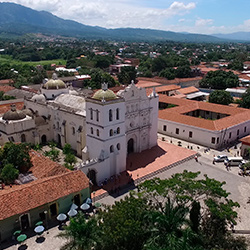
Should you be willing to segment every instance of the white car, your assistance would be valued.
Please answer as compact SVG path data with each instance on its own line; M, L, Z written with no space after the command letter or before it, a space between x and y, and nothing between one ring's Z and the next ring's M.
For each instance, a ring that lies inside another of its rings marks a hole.
M214 161L217 162L223 162L228 159L228 156L224 155L219 155L215 157L214 156Z

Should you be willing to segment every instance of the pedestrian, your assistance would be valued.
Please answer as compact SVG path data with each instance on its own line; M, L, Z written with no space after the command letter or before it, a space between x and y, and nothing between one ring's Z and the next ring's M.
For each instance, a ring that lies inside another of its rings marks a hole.
M196 154L195 157L196 162L198 162L198 158Z
M213 164L215 164L215 160L213 158Z

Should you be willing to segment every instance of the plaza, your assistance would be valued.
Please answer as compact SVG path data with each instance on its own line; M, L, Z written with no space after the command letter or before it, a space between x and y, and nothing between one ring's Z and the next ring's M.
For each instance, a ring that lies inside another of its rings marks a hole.
M164 140L168 142L159 142L159 147L164 148L167 152L167 161L164 162L166 166L171 166L161 171L157 172L157 164L164 160L164 153L146 166L143 166L128 170L134 181L131 183L122 182L120 183L123 188L121 188L119 193L114 193L110 194L108 190L98 189L102 191L96 191L95 200L102 204L112 205L115 202L125 197L131 189L136 189L137 184L144 180L143 175L151 174L151 177L158 177L163 179L167 178L176 173L180 173L186 170L195 172L200 171L202 175L207 174L209 178L214 178L217 180L226 182L225 189L231 193L230 198L238 202L242 206L237 210L238 214L238 221L235 227L236 232L250 231L250 220L248 216L248 212L250 204L248 202L248 195L250 191L250 177L243 177L238 175L238 167L233 168L229 171L227 171L223 163L212 164L213 155L223 154L232 155L236 154L238 149L233 148L228 152L222 152L215 150L206 151L204 147L182 141L182 147L178 146L178 140L173 138L171 144L168 137L164 137ZM66 241L55 236L61 233L57 225L55 225L44 232L44 236L45 240L39 244L36 240L38 238L34 234L25 241L27 249L38 250L42 249L55 250L59 250L60 248ZM136 155L132 155L130 160L134 159L132 166L134 166L145 161L145 157L138 158ZM4 245L2 249L15 250L21 245L13 245ZM198 162L195 161L194 156L198 152L199 155ZM187 147L191 148L192 147L194 151L187 149ZM157 136L162 139L161 135ZM146 160L150 161L150 157ZM155 151L158 152L159 149Z

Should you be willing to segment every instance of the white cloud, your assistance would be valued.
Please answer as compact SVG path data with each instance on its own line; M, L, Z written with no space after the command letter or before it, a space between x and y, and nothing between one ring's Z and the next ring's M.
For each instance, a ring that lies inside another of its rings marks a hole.
M109 28L126 27L133 27L163 29L164 20L171 18L177 15L184 15L196 7L196 3L192 2L186 3L174 1L165 9L159 8L150 8L136 4L131 0L97 0L93 1L85 0L77 0L73 1L63 0L12 0L16 3L39 10L44 10L49 11L58 16L65 19L70 19L89 25L100 26ZM5 3L10 0L4 0Z
M211 19L206 19L198 18L195 23L195 26L205 26L213 24L213 20Z
M193 10L198 6L199 0L183 0L177 1L165 0L166 8L153 8L145 7L145 0L139 0L136 1L132 0L76 0L72 1L66 0L12 0L14 2L38 10L46 10L62 18L74 20L87 25L99 26L108 28L129 27L148 28L183 32L184 31L192 33L212 34L215 33L227 33L239 31L250 31L250 20L245 20L242 24L235 26L216 26L214 19L204 19L201 17L196 18L192 21L190 16L184 16ZM155 0L156 4L165 1ZM9 2L10 0L0 0L3 2ZM170 25L175 19L175 24ZM141 4L143 1L144 5Z

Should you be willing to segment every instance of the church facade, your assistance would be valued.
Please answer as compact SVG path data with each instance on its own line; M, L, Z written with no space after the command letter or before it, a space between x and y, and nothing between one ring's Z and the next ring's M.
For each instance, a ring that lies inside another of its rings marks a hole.
M151 148L157 144L158 102L158 95L153 91L148 97L144 88L139 88L133 83L124 89L116 94L107 88L107 84L103 84L102 89L97 91L92 97L85 97L81 96L75 91L69 88L60 80L55 77L41 87L41 93L35 95L30 99L25 99L25 109L21 111L15 109L14 107L0 118L0 145L8 141L18 142L43 143L53 140L62 147L67 143L69 143L78 156L82 158L82 162L78 167L90 178L93 183L98 185L102 181L120 173L126 170L126 162L127 154L134 152L139 152Z

